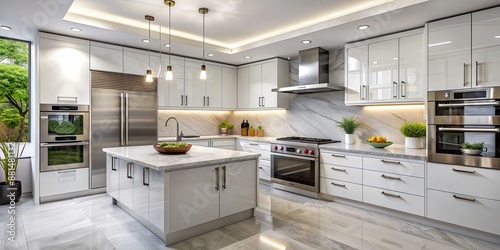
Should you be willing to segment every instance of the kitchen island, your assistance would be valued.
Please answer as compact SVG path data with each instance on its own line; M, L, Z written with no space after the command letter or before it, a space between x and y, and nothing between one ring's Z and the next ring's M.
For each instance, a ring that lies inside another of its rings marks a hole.
M205 233L230 224L253 217L253 211L257 204L257 183L258 159L260 154L196 146L192 146L191 150L185 154L173 155L168 155L157 153L151 145L146 146L139 146L108 148L102 149L107 155L106 175L107 179L107 193L113 198L113 202L137 220L166 243L170 245L194 236Z

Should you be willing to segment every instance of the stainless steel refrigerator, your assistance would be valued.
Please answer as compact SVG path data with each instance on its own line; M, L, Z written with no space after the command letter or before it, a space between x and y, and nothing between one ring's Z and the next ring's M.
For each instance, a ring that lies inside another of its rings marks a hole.
M98 188L106 186L106 156L102 149L108 147L113 147L143 145L151 145L158 142L157 133L157 86L156 81L152 83L147 83L144 76L119 73L96 71L91 71L91 84L92 88L91 107L91 137L90 141L91 147L90 155L91 161L90 167L91 171L91 188Z

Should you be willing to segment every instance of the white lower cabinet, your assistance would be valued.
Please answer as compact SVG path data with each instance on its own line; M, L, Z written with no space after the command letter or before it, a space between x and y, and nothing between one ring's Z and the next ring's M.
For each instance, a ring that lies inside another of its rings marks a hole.
M259 160L259 169L258 173L259 179L268 180L266 181L271 181L271 172L270 161L268 160Z
M115 199L119 200L119 190L120 186L119 185L120 177L119 172L118 159L114 157L110 157L108 156L106 157L107 165L106 163L107 168L106 170L107 172L106 177L107 175L106 186L106 191L109 195Z
M377 187L389 190L392 190L404 193L412 194L422 196L424 196L425 190L425 182L423 178L421 178L410 176L398 175L390 173L386 173L375 171L367 170L363 170L363 185Z
M73 169L56 171L44 172L40 172L40 196L43 197L74 192L88 190L89 188L89 168L80 168L78 169Z
M259 169L258 174L259 179L269 181L271 180L271 174L270 149L270 143L264 142L259 142L248 140L244 140L238 139L238 141L236 149L240 151L251 152L256 153L260 153L261 155L259 159Z
M169 192L170 203L168 207L169 215L168 221L170 226L169 231L173 232L199 225L210 221L253 208L256 206L256 196L257 184L255 181L257 172L255 160L209 166L191 169L172 172L169 175L169 185L174 186L178 190L185 190L185 192Z
M321 164L320 175L322 177L344 181L348 182L361 184L362 183L363 173L362 169L335 165L325 164Z
M133 191L134 185L133 174L133 163L121 159L117 159L119 170L119 192L120 202L124 205L130 208L133 208Z
M191 140L187 141L187 143L198 146L209 147L222 149L235 150L236 148L236 139L230 138L232 139L207 139Z
M133 205L132 210L139 215L148 220L149 220L149 194L148 196L149 189L147 181L148 173L149 169L141 166L137 164L132 165L133 171Z
M425 198L421 196L407 194L390 190L367 186L363 186L363 202L396 210L421 216L425 216Z
M428 217L434 219L475 229L495 234L500 235L500 206L500 201L496 200L487 199L471 196L462 195L429 189L427 193L428 200L427 211Z
M334 196L358 201L362 202L363 192L362 185L353 183L334 180L328 178L320 177L320 192L326 194Z

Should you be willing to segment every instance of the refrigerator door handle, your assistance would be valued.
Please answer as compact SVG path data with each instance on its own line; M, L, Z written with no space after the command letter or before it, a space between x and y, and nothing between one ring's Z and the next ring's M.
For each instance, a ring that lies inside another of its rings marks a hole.
M125 93L125 145L128 145L129 143L129 97L128 93Z
M124 116L123 112L124 108L124 94L122 93L120 93L120 140L121 146L123 146L125 145L124 140L124 127L123 129L124 123Z

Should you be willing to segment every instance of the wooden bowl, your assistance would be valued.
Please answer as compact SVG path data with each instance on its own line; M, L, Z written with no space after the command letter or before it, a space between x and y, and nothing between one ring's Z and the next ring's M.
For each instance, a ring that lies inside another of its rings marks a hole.
M192 144L186 144L186 146L184 147L161 147L156 144L153 144L154 149L158 152L164 154L182 154L188 152L191 148Z

